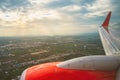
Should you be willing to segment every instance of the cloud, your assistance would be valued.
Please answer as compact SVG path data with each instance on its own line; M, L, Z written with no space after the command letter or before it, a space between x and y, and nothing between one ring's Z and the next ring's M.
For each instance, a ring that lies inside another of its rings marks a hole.
M69 11L73 11L71 12L76 11L82 10L81 9L81 7L76 5L70 5L68 6L62 7L61 10Z
M91 4L87 4L85 7L84 5L85 9L86 9L90 12L85 15L87 17L103 16L105 13L105 12L112 11L111 5L111 1L109 0L96 0Z
M57 0L27 0L32 4L46 4L50 3L54 1L59 1Z
M28 35L69 35L83 33L88 32L92 32L96 31L97 24L102 20L105 19L103 17L109 10L112 10L117 8L115 4L111 8L111 0L70 0L64 0L66 1L60 0L25 0L25 2L22 0L21 0L17 2L14 0L2 0L2 2L0 8L0 35L9 36L13 36L17 35L21 36ZM119 19L117 18L115 18L116 20L119 21ZM10 7L6 6L9 5ZM102 18L104 19L100 19ZM7 34L8 33L10 34ZM16 34L17 33L19 34Z
M16 12L12 11L13 12L0 12L0 19L4 21L15 21L19 19L19 17Z
M26 0L0 0L0 9L4 11L14 9L22 6L26 6L30 3Z

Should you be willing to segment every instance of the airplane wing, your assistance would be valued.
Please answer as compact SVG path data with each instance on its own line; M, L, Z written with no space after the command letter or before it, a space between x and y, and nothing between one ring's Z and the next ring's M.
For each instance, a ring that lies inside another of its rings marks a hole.
M114 42L113 43L112 36L110 34L109 27L109 23L111 15L111 12L109 12L105 20L101 26L100 26L98 30L99 30L99 32L102 44L106 55L119 55L120 51Z

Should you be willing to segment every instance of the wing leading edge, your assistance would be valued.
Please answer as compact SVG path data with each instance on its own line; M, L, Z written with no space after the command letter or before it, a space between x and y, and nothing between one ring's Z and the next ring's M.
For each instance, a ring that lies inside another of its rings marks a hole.
M120 51L116 45L115 45L109 32L109 29L108 28L111 15L111 12L109 12L105 20L101 26L99 28L99 32L102 44L106 55L119 55Z

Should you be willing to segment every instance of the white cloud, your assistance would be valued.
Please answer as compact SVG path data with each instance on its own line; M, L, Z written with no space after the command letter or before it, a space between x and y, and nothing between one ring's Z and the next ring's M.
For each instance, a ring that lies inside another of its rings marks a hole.
M19 9L8 11L3 11L5 12L1 11L0 12L0 19L4 21L11 21L9 22L16 21L20 21L25 22L33 20L31 21L33 21L37 19L41 20L42 19L46 18L51 19L60 19L60 14L55 10L44 9L38 8L40 9L36 8L38 6L35 7L30 7L27 9L23 10L23 9L22 7L19 11Z
M97 16L101 16L105 15L105 12L111 11L109 10L105 11L107 10L101 10L101 11L89 12L88 13L84 15L84 17L89 18L93 18Z
M81 10L81 7L76 5L71 5L63 7L62 6L61 10L70 11L77 11Z
M26 17L28 18L28 21L38 19L40 20L45 18L52 19L60 19L60 17L59 13L54 10L49 10L39 11L33 10L33 11L26 13ZM33 13L34 13L34 14L33 15Z
M47 4L54 1L58 1L56 0L27 0L32 4Z
M103 16L105 12L111 11L112 9L111 8L111 4L110 0L97 0L91 4L88 4L85 6L84 7L90 12L84 16L88 17L92 17L99 16Z
M72 14L72 17L71 14L64 12L65 11L76 12L81 10L82 8L83 10L83 6L79 6L74 4L75 5L70 5L58 8L56 9L46 8L42 5L49 4L50 2L57 1L55 0L28 0L30 1L32 5L30 5L22 7L12 10L4 11L0 11L0 26L1 24L2 28L0 28L0 35L9 36L14 36L20 35L18 36L31 35L68 35L81 33L90 32L94 31L93 27L89 26L90 24L83 25L79 24L83 22L82 21L76 22L75 20L77 16L77 19L79 15L79 19L81 17L85 17L80 13ZM86 8L91 12L86 15L87 17L90 16L98 15L98 13L97 9L93 8L96 5L87 5ZM93 15L94 9L96 13L94 13ZM100 12L99 15L101 14ZM4 27L6 28L3 28ZM85 28L86 27L88 28ZM10 34L7 34L8 33Z
M0 12L0 19L6 21L15 21L19 19L19 17L16 12Z

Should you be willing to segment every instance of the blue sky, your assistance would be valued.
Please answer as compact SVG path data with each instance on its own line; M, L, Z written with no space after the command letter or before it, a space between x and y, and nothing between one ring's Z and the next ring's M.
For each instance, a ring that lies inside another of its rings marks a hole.
M57 35L71 35L84 33L89 32L93 32L97 31L97 29L102 23L105 17L109 11L112 11L112 16L110 26L116 29L120 29L120 6L120 1L118 0L0 0L0 36L29 36L48 35L52 36Z

